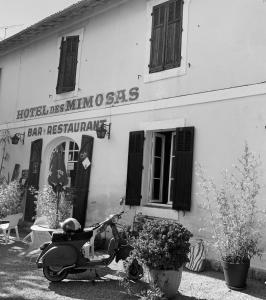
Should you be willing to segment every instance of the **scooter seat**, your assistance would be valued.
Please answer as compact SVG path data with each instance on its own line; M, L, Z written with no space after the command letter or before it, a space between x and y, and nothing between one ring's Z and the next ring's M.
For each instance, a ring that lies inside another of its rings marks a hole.
M70 234L68 233L58 233L54 232L52 235L52 242L56 242L71 241L84 240L88 240L92 237L93 233L93 231L87 231L85 232L79 232Z

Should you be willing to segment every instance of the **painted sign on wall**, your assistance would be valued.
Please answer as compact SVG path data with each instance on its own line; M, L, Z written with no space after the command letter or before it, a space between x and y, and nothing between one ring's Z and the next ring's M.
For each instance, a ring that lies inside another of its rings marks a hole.
M123 103L127 103L129 102L136 101L139 97L139 87L133 87L128 90L124 89L114 92L112 91L105 94L101 93L94 96L83 97L66 101L62 104L55 105L51 106L44 105L28 108L17 110L17 114L16 119L27 119L39 117L54 114L66 112L75 110L90 109L96 107L116 105Z
M27 136L30 137L40 136L45 135L66 134L78 132L94 131L103 124L107 122L108 121L104 119L102 120L86 121L80 122L76 122L60 123L52 125L49 125L45 127L40 126L38 127L32 127L28 128Z

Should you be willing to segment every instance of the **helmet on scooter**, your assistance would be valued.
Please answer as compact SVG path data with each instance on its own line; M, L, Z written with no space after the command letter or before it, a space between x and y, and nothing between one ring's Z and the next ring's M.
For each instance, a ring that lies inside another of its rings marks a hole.
M74 218L67 218L66 220L61 223L61 227L65 233L68 233L77 231L82 228L81 227L80 223Z

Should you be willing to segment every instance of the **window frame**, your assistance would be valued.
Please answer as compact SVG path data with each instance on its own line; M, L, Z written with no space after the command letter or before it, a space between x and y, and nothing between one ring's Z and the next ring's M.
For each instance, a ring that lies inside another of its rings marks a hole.
M152 145L151 164L151 168L150 187L150 193L149 202L152 203L158 203L162 204L162 198L163 184L164 178L163 174L164 170L165 150L165 136L161 134L159 133L161 132L154 132L152 136ZM161 154L160 159L161 163L160 170L160 182L159 199L154 199L153 196L154 178L155 180L154 171L155 167L154 169L156 154L155 156L156 143L156 139L157 137L161 139L162 143Z
M169 172L168 185L168 196L167 203L168 205L172 205L172 201L170 199L171 189L171 185L172 185L175 178L170 175L172 175L173 159L174 157L175 159L175 152L174 141L176 137L176 132L174 131L172 131L171 137L171 141L170 158Z
M63 100L64 99L74 97L78 95L78 91L80 90L79 85L80 71L82 52L82 47L84 31L84 27L80 29L76 30L59 35L57 39L57 53L55 63L56 68L55 77L55 83L53 97L55 101ZM71 91L67 92L64 92L57 94L56 89L58 78L59 73L58 70L60 62L61 48L60 50L62 38L66 39L66 38L71 36L79 36L78 52L77 57L76 76L75 85L75 89Z
M172 128L165 130L155 130L151 131L150 147L150 151L148 155L149 159L149 164L148 169L149 167L148 186L148 200L145 204L144 202L143 205L153 205L163 207L168 207L172 209L172 203L169 199L169 194L168 195L167 202L163 204L162 194L164 181L164 177L162 173L162 177L160 188L160 199L159 201L152 198L153 192L153 181L154 175L153 177L154 169L154 158L155 144L155 140L156 136L162 137L163 139L162 159L161 170L164 170L165 158L165 136L160 133L167 131L167 132L171 132L171 147L170 151L172 151L173 145L173 137L175 134L175 129ZM170 186L169 182L171 174L170 173L170 169L172 162L170 159L169 166L169 172L167 188L169 193L169 186Z
M152 18L153 7L154 7L168 1L164 0L148 0L147 2L146 15L147 19L146 42L145 58L144 71L144 83L160 80L173 77L181 76L186 74L187 68L187 46L188 24L188 13L190 0L183 0L183 11L182 26L183 32L182 30L181 47L181 59L180 66L173 68L151 73L149 69L151 50L151 41L150 43L152 28L152 24L153 16Z

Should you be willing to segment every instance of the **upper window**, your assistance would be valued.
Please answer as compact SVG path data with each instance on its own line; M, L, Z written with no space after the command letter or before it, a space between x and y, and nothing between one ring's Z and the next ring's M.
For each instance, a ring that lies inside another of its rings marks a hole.
M75 90L77 69L79 40L79 36L77 35L72 36L62 37L60 51L60 58L59 63L57 83L56 90L56 94L59 94Z
M160 71L175 68L180 66L181 58L182 27L183 5L183 0L170 0L159 5L153 6L152 17L152 28L151 41L150 56L149 73L159 72Z
M163 0L147 0L147 28L145 57L144 74L144 82L150 82L178 76L185 75L187 70L187 48L188 26L189 4L191 0L171 0L167 1Z

